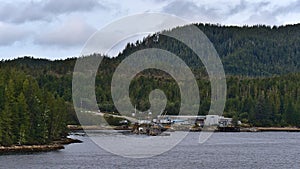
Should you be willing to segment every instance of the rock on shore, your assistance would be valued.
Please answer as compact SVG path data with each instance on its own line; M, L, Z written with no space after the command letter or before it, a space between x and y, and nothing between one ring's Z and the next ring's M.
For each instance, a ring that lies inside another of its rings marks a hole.
M30 145L10 146L8 147L0 146L0 153L17 152L32 152L49 151L63 149L64 149L64 146L60 144L53 144L51 145Z
M3 153L20 152L37 152L52 151L57 150L64 149L64 145L66 144L77 143L81 143L82 141L75 139L67 138L63 138L63 139L55 141L53 143L46 145L21 145L5 146L0 146L0 154Z

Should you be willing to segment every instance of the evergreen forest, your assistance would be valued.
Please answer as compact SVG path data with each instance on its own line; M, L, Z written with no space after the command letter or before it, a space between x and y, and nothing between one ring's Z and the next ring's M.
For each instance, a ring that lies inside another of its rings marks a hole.
M251 126L291 126L300 127L300 24L280 26L268 26L262 25L238 27L234 26L225 26L199 23L194 25L204 32L214 46L220 57L225 70L227 86L227 98L223 116L231 117ZM74 66L78 58L70 58L62 60L51 60L35 58L27 56L11 60L1 60L0 66L0 145L46 144L65 136L67 132L66 124L79 124L73 107L72 92L72 79ZM80 57L99 57L103 58L95 79L95 90L99 108L102 112L113 113L119 113L113 103L110 91L112 76L118 65L129 55L139 50L149 48L158 48L170 51L180 57L189 66L196 77L200 93L200 106L198 115L207 115L211 102L210 83L206 70L194 53L184 45L158 32L134 43L128 43L123 51L114 57L95 54ZM168 114L177 114L180 107L180 93L177 83L170 75L162 71L149 69L141 72L134 78L130 85L130 96L132 104L137 106L140 111L146 111L150 106L148 98L151 91L157 88L163 90L168 99L165 111ZM90 100L82 100L81 106L89 108ZM178 27L168 31L175 31L182 28Z

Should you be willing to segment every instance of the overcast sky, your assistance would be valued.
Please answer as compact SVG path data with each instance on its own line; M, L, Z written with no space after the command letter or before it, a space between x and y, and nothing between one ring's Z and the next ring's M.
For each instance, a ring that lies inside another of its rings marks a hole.
M12 1L8 0L1 0L0 7L0 59L6 59L24 56L24 55L42 58L55 59L78 56L85 42L94 32L117 19L134 14L150 12L160 12L175 15L185 19L191 22L214 23L219 23L223 25L250 25L261 24L274 25L295 24L300 22L300 0L198 0L98 0L16 0Z

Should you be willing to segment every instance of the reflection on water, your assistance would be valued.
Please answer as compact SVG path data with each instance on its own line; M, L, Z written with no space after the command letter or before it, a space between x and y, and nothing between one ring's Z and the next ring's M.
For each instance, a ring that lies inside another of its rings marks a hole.
M276 132L278 133L267 132L263 133L215 133L208 141L203 144L198 144L199 133L190 133L182 142L172 149L160 155L144 159L126 158L112 154L100 148L90 140L87 136L74 135L70 136L79 139L84 142L68 145L62 150L52 152L48 152L25 154L16 154L0 156L0 168L91 168L180 168L223 168L221 169L242 168L300 168L299 160L300 156L299 152L300 148L300 133ZM116 136L116 138L126 133L103 131L95 131L93 137L101 138L107 136ZM135 137L146 137L144 136L132 136Z
M126 132L114 131L93 131L87 130L87 134L92 140L95 143L105 150L114 154L119 155L124 157L137 158L148 158L157 155L159 155L171 149L181 141L189 132L173 132L167 136L160 136L162 135L156 136L138 135ZM162 133L167 135L167 132Z

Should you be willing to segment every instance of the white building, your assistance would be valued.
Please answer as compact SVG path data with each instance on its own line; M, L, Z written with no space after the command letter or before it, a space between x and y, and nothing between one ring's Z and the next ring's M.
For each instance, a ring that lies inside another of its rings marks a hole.
M179 124L188 124L192 125L196 122L194 121L204 120L204 124L208 126L219 126L217 125L224 127L229 125L232 124L232 118L226 118L223 116L215 115L197 116L182 116L170 115L166 115L164 116L158 116L157 118L161 121L165 120L169 120L174 123Z

